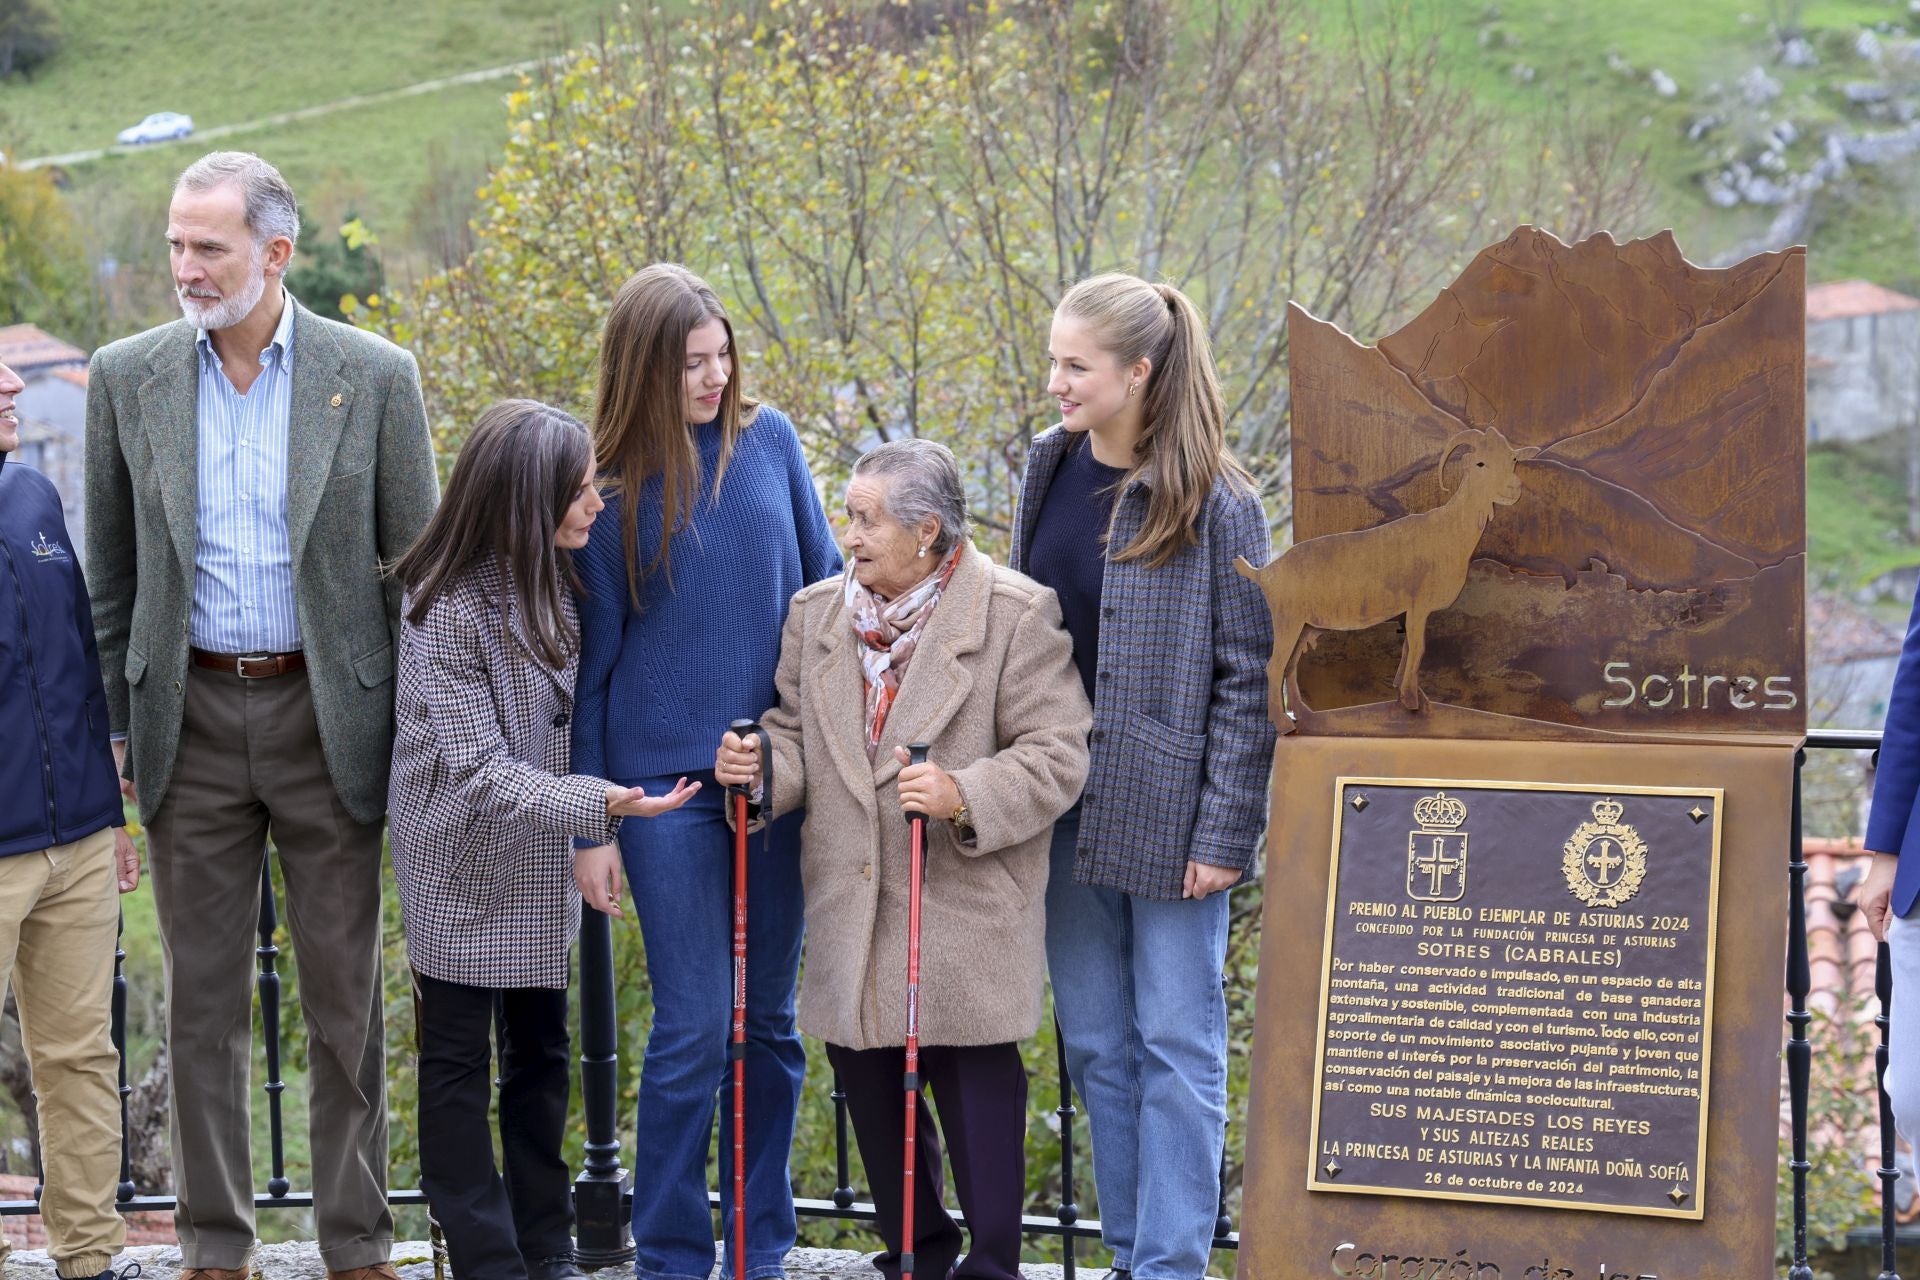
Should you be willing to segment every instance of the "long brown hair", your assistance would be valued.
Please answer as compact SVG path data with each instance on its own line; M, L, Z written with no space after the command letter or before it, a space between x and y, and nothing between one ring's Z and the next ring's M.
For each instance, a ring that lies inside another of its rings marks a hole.
M758 406L742 393L742 363L730 321L717 295L702 279L678 264L656 262L630 277L617 293L603 330L593 428L596 463L604 486L625 499L620 514L630 599L638 608L640 579L664 568L671 582L670 540L675 533L691 525L700 494L700 458L697 442L684 418L684 369L688 334L713 319L722 322L734 365L721 397L718 421L722 441L712 487L716 496L738 437ZM650 562L640 567L636 502L646 480L661 476L661 536Z
M1137 536L1110 557L1116 561L1143 560L1151 569L1163 566L1197 540L1196 527L1215 481L1222 476L1252 491L1252 479L1233 457L1226 444L1225 409L1204 320L1189 298L1170 284L1152 284L1126 273L1107 273L1083 280L1067 291L1056 311L1085 325L1099 348L1115 356L1123 367L1144 358L1150 362L1144 400L1144 426L1121 489L1151 470L1147 513Z
M518 610L529 640L549 666L562 667L579 641L576 629L567 623L562 592L580 588L569 550L555 546L554 537L593 462L592 440L584 424L569 414L533 400L513 399L495 404L482 414L456 460L442 500L418 540L390 569L411 595L407 619L418 627L425 619L434 601L475 564L491 555L507 578L507 592L499 601L502 628L506 629L508 600Z

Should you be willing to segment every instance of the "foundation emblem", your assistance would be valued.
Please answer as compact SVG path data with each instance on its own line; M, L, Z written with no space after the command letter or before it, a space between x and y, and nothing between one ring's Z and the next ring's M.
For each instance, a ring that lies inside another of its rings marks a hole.
M1633 826L1623 823L1624 806L1610 797L1592 804L1593 820L1581 824L1563 846L1562 870L1570 893L1589 908L1614 908L1636 895L1647 871L1647 847Z

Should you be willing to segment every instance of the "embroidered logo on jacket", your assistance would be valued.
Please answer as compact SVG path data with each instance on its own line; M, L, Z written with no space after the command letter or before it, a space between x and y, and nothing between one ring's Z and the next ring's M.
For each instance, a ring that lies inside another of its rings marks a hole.
M42 562L69 561L71 557L68 551L58 542L48 539L44 532L40 532L35 540L29 544L29 548L35 559Z

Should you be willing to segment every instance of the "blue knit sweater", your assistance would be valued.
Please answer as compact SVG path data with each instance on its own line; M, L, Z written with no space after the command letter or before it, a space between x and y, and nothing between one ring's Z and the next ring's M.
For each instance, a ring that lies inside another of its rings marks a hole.
M700 496L690 528L677 532L671 542L671 584L664 568L641 578L637 612L629 599L622 521L629 518L621 498L611 498L575 560L586 592L580 606L582 653L576 690L571 770L629 786L645 778L711 769L719 739L733 719L758 717L777 701L774 673L789 600L803 587L840 571L842 564L792 422L780 411L765 405L739 436L715 503L712 486L721 436L713 424L695 429L701 456ZM642 569L651 562L661 537L662 505L659 477L647 481L638 504L638 550Z

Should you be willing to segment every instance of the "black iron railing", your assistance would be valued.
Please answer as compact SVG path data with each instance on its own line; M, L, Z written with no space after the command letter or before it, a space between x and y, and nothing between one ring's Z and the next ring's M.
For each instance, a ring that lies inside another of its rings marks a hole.
M1807 1146L1812 1045L1807 1034L1812 1019L1808 1006L1811 984L1805 880L1808 868L1804 857L1803 776L1808 751L1870 752L1876 760L1881 734L1867 731L1823 731L1810 734L1795 760L1789 854L1789 921L1786 986L1790 1004L1786 1017L1789 1032L1785 1055L1790 1107L1791 1153L1789 1164L1793 1190L1792 1246L1787 1280L1814 1280L1808 1256L1807 1200L1810 1169ZM1895 1262L1895 1184L1899 1175L1894 1166L1895 1135L1890 1102L1883 1086L1887 1057L1886 1041L1891 993L1891 969L1887 946L1881 942L1876 951L1876 1025L1879 1037L1875 1059L1879 1098L1882 1269L1878 1280L1899 1280Z
M616 1265L634 1256L629 1229L630 1183L621 1161L617 1075L619 1039L609 918L586 909L580 935L580 1079L586 1122L585 1166L575 1183L578 1245L583 1266ZM1828 731L1812 733L1796 757L1789 856L1789 945L1785 981L1790 1002L1785 1060L1790 1104L1793 1235L1788 1280L1813 1280L1808 1258L1808 1112L1813 1045L1810 1040L1810 974L1800 780L1808 752L1878 752L1879 733ZM312 1193L292 1190L285 1175L281 1117L279 951L274 941L278 913L271 878L263 865L257 980L266 1050L272 1176L254 1201L259 1209L311 1208ZM1100 1224L1079 1214L1076 1124L1078 1112L1060 1047L1057 1157L1062 1195L1052 1215L1028 1215L1023 1221L1028 1234L1062 1237L1066 1280L1076 1274L1075 1242L1100 1236ZM1884 1089L1892 976L1885 944L1877 953L1876 1077L1879 1081L1881 1217L1877 1237L1883 1251L1879 1280L1899 1280L1895 1265L1895 1137L1890 1104ZM846 1095L835 1077L830 1094L834 1106L835 1164L830 1198L795 1198L795 1211L804 1216L870 1224L877 1217L872 1204L857 1201L851 1179ZM129 1093L124 1064L127 1000L123 949L117 949L112 1008L113 1043L124 1052L119 1082L124 1130ZM135 1195L125 1137L118 1197L122 1211L171 1210L176 1202L171 1195ZM1214 1248L1236 1250L1239 1241L1225 1200L1224 1181ZM392 1189L387 1197L393 1206L424 1206L426 1197L416 1189ZM35 1214L38 1200L0 1201L0 1215Z

